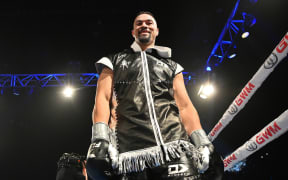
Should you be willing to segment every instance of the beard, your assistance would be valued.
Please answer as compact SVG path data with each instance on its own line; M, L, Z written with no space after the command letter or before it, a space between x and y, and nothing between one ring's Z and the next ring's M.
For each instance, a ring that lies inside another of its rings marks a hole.
M151 34L148 35L150 36L139 36L138 38L140 43L146 44L150 42L151 38Z

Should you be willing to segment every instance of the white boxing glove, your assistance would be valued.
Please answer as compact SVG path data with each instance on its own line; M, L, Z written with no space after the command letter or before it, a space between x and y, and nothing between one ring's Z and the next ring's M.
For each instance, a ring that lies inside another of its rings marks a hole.
M210 154L209 150L207 146L202 146L199 148L198 149L202 156L200 162L199 164L198 162L198 168L200 173L204 173L209 167L209 158Z
M209 140L207 136L207 135L203 129L199 129L192 132L189 137L190 137L191 142L193 143L200 153L201 154L201 158L200 158L198 163L198 167L197 167L200 173L204 173L209 167L210 157L213 151L214 151L214 147L212 143Z

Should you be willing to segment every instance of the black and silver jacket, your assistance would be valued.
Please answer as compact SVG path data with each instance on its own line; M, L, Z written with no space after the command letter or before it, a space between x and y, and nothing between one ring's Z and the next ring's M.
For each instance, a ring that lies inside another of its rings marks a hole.
M117 146L119 153L119 169L120 173L124 173L134 171L141 171L147 166L154 167L162 164L167 160L179 157L179 146L190 146L188 136L180 119L179 112L173 97L173 80L175 75L183 71L182 67L171 59L171 49L166 47L156 46L143 52L135 41L131 46L131 48L115 54L104 57L96 62L96 68L100 74L103 65L113 70L113 86L114 90L111 105L111 121L116 121L116 128Z

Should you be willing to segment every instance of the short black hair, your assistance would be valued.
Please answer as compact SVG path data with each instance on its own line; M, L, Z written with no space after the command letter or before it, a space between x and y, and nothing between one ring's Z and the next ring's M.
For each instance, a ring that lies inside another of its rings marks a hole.
M144 14L148 14L148 15L152 16L152 17L156 22L157 23L156 19L153 13L149 11L138 11L140 12L136 13L136 17L135 15L133 22L134 23L136 18L140 15ZM133 27L133 26L132 25L132 27Z
M139 15L146 14L150 15L151 16L155 19L155 17L153 13L149 11L140 11L136 14L135 18L139 16Z

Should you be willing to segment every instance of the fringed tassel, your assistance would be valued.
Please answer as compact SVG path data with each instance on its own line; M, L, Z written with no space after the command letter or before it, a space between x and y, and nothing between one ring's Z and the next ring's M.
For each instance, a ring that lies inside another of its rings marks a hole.
M134 172L138 172L142 171L146 168L148 167L150 168L159 166L164 165L165 161L169 161L180 158L181 154L186 151L191 151L194 147L192 144L186 141L172 141L174 142L166 143L164 146L165 153L166 155L165 160L163 154L163 153L160 147L158 146L153 147L139 150L126 152L119 155L119 161L118 168L117 170L119 174L122 174ZM192 145L192 149L191 148Z
M156 167L161 165L164 164L164 161L160 147L153 147L151 148L150 148L134 151L127 152L120 154L119 159L119 170L118 168L119 174L121 174L133 172L139 172L144 170L145 168L150 167Z

